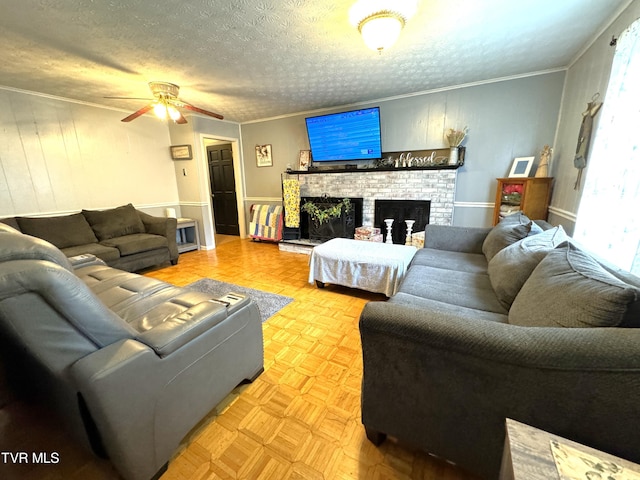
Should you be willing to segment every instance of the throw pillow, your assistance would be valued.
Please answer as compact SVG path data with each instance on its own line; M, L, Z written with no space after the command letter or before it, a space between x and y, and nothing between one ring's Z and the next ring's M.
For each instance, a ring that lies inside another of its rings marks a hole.
M618 279L604 269L594 258L571 243L565 241L554 250L548 253L535 269L516 297L509 312L509 323L522 326L555 327L598 327L631 325L626 315L640 299L640 290Z
M507 216L503 219L494 227L491 230L485 239L482 246L482 250L488 262L502 249L526 237L530 232L532 221L525 215L520 212L519 213Z
M541 227L534 221L532 221L531 229L529 233L529 236L536 235L546 231Z
M116 208L100 211L95 211L83 210L82 213L86 218L99 240L100 241L131 234L141 233L145 233L144 225L132 204L128 204Z
M510 225L517 225L526 224L532 221L521 211L517 211L519 212L504 216L499 223L505 225L509 224Z
M562 226L558 226L535 235L529 236L499 251L491 260L488 265L488 272L492 286L500 303L509 310L516 296L535 268L548 252L554 249L568 238Z
M98 241L88 222L81 213L63 216L31 218L25 217L18 217L17 221L23 233L46 240L60 249L75 246L97 243Z

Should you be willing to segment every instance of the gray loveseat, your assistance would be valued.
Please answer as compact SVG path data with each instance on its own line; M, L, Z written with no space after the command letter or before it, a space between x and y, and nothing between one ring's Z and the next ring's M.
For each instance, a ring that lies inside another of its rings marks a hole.
M78 214L48 217L14 217L2 219L0 221L26 234L44 239L58 247L68 257L84 254L92 254L106 262L109 266L128 271L135 271L169 262L175 265L178 261L178 252L176 240L177 219L173 218L155 217L135 209L133 205L130 204L105 210L83 210Z
M427 225L424 248L418 251L397 294L386 302L369 302L360 317L364 367L362 393L362 419L369 439L378 445L388 435L450 460L488 480L498 478L505 435L505 418L510 418L640 463L640 353L640 307L640 279L599 261L576 245L560 227L543 230L520 214L508 217L492 229L451 227Z
M108 457L120 474L127 480L148 480L163 470L184 436L238 384L255 378L263 369L262 325L257 307L249 298L227 302L213 298L209 295L174 286L157 280L109 267L94 257L68 258L52 245L40 239L25 235L0 223L0 350L11 377L42 391L37 393L62 412L69 426L100 455Z

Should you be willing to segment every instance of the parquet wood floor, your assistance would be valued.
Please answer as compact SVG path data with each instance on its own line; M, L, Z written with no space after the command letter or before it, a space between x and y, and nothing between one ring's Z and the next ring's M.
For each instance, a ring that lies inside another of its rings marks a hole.
M362 363L358 325L359 314L367 301L385 298L379 295L335 286L319 289L308 283L308 255L280 251L275 244L254 242L237 238L222 238L215 250L189 252L181 255L178 266L147 271L146 275L183 286L205 277L293 297L294 301L264 323L265 371L254 383L237 388L190 433L161 480L250 479L377 479L472 480L476 478L448 463L390 441L376 447L366 439L360 420L360 390ZM59 433L56 445L64 445L65 465L21 472L22 476L1 478L117 478L109 464L74 450L73 442ZM27 427L27 438L45 440L47 431L57 431L56 424L42 418L26 421L23 409L35 408L13 402L12 409L0 408L0 435L13 432L16 441L26 441L10 427ZM2 451L7 449L6 437L0 444ZM39 417L37 408L30 416Z

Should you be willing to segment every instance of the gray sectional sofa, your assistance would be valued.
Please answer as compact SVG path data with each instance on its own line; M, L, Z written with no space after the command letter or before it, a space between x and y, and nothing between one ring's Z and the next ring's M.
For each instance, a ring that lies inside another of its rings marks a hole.
M0 222L0 352L11 378L31 388L51 405L57 406L71 429L99 455L107 457L125 480L148 480L159 476L187 433L241 382L253 380L263 369L262 324L257 306L249 298L221 299L139 275L111 268L92 255L69 259L49 242L21 233Z
M120 207L104 210L83 210L77 214L48 217L15 217L0 219L0 221L28 235L44 239L56 246L68 257L84 254L91 254L101 259L112 267L132 272L169 262L175 265L178 261L178 252L176 240L177 219L173 218L155 217L135 209L133 205L129 204Z
M559 227L552 228L544 222L533 223L522 214L512 215L491 229L427 225L424 248L418 251L397 294L386 302L368 302L360 317L364 367L362 391L362 420L370 440L379 445L388 435L454 462L487 480L498 478L505 434L505 418L510 418L640 463L640 353L640 295L640 278L617 269L584 251Z

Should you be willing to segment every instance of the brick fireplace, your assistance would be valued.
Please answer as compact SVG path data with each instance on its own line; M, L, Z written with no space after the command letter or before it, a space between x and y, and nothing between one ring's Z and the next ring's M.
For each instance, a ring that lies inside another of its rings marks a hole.
M362 197L363 201L362 210L362 225L374 226L375 216L375 200L425 200L430 201L429 224L452 225L456 180L456 170L447 169L437 170L405 170L400 169L389 171L362 170L348 171L342 173L319 173L299 175L301 197L319 197L326 195L336 198L351 197Z

